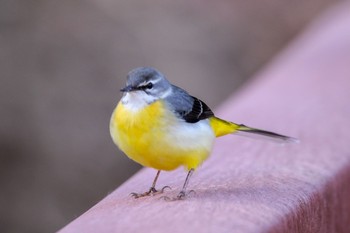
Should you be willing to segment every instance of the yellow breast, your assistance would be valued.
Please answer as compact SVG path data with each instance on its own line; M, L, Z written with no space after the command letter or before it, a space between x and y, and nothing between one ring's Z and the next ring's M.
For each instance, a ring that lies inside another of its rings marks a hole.
M110 130L113 140L124 153L130 158L144 166L152 167L161 170L172 170L182 165L189 169L195 168L203 162L208 156L211 150L212 144L215 137L214 133L210 126L209 121L202 121L198 124L190 124L180 120L171 112L167 109L164 102L160 101L156 101L136 111L129 108L120 102L114 111L110 123Z

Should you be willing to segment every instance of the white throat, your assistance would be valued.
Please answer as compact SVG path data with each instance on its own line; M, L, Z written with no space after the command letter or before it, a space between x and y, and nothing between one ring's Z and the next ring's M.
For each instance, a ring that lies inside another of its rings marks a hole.
M157 98L157 97L150 95L143 91L129 92L125 93L121 100L121 101L126 108L128 108L133 111L138 111L142 109L155 101L159 99L163 99L167 97L172 94L172 90L173 89L169 88Z
M148 105L156 100L156 98L152 96L147 94L144 92L139 91L137 92L129 92L125 93L121 100L121 101L126 108L128 108L133 111L138 111L142 109Z

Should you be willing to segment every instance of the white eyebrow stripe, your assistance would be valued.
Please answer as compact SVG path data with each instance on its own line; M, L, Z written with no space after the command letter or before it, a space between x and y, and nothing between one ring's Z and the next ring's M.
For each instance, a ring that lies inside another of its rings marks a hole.
M148 81L153 83L153 84L157 83L163 79L160 77L156 78L158 79L152 80L150 80Z
M144 86L148 84L149 83L153 83L154 84L159 82L160 80L161 82L161 78L158 78L154 80L143 81L142 83L138 84L139 88L140 86Z
M145 81L139 84L137 85L139 86L143 86L147 84L149 82Z

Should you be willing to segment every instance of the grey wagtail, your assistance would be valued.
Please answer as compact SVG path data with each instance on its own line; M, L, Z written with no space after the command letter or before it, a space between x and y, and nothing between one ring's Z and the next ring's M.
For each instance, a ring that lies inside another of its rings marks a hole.
M110 133L115 144L131 159L144 166L153 168L158 170L156 176L150 189L143 193L131 193L136 198L161 193L165 189L157 190L155 186L161 170L169 171L184 166L189 171L181 191L174 200L185 198L188 182L195 169L207 159L211 151L214 139L223 135L241 133L266 137L285 143L298 141L294 138L270 132L223 120L215 116L209 107L201 100L189 94L184 90L170 83L163 74L151 67L140 67L128 72L126 86L121 89L123 96L112 114L110 122Z

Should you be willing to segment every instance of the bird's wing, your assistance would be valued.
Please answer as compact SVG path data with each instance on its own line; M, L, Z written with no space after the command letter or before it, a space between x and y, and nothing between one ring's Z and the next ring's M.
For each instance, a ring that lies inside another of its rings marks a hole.
M199 99L195 97L191 96L193 98L193 102L191 110L182 114L182 118L187 122L191 123L195 123L201 120L206 119L210 117L214 116L214 114L211 110L204 102Z
M195 123L201 120L214 116L214 114L211 110L204 102L197 98L190 95L185 91L179 87L173 86L173 93L172 95L168 97L167 101L171 106L171 107L176 114L182 119L189 123Z

